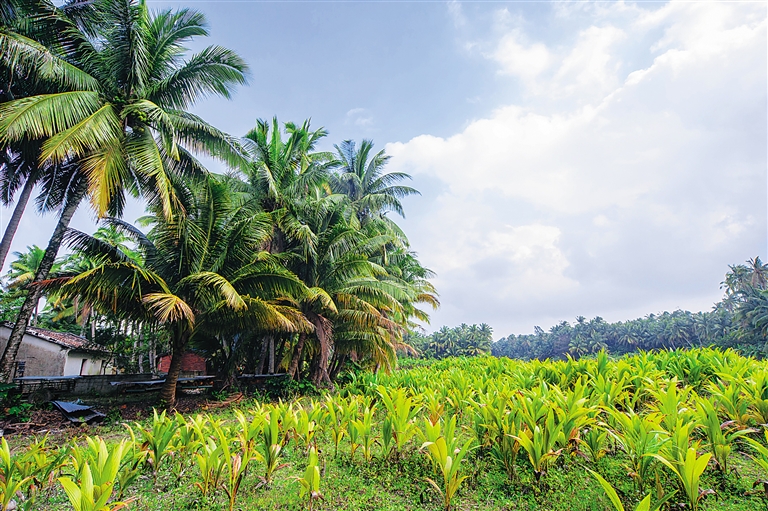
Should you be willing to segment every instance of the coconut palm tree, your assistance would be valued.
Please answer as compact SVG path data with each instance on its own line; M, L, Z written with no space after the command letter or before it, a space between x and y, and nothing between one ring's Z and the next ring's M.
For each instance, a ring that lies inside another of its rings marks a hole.
M39 158L42 141L26 138L0 148L0 200L5 207L15 202L14 210L0 242L0 268L4 265L18 226L36 185L40 183L44 173L49 172L55 175L58 169L48 163L40 164ZM59 33L51 24L40 20L51 20L45 14L49 7L45 2L14 0L7 0L0 12L0 32L22 34L28 37L39 36L53 43L52 34ZM17 66L8 66L0 61L0 103L35 95L59 91L61 86L48 80L44 73L38 77L33 70ZM43 190L39 199L40 210L56 209L61 204L51 204L48 199L56 195L49 190ZM62 188L62 183L51 183L55 180L48 179L47 184ZM10 52L14 51L13 45L4 44L3 49ZM32 19L40 21L37 23L29 23Z
M36 245L27 246L27 252L14 252L15 260L11 263L10 268L6 276L8 280L7 286L9 290L16 292L22 291L28 294L32 292L30 286L34 281L34 279L44 258L45 251ZM39 313L39 309L36 304L32 318L33 324L37 324ZM51 269L51 273L56 274L61 267L61 262L56 262Z
M27 246L26 252L14 252L15 260L11 263L9 271L7 275L9 288L22 288L28 286L34 279L44 255L45 251L36 245Z
M18 197L11 217L0 242L0 268L4 265L12 242L37 180L37 153L17 146L16 148L7 147L0 152L0 200L5 207L13 203L17 191L21 186L21 192Z
M63 296L79 296L102 312L133 321L161 325L170 337L172 357L166 381L161 392L161 399L172 406L181 363L181 356L194 338L256 329L283 332L309 331L310 327L293 308L277 304L277 300L300 299L307 291L299 280L260 248L270 234L268 218L234 201L225 185L213 177L190 189L184 205L187 215L167 218L159 207L154 211L152 228L147 235L125 223L111 218L109 222L137 243L143 263L135 262L119 248L82 233L70 233L71 245L82 252L97 255L103 262L86 272L46 282L47 287L56 287Z
M311 340L312 355L310 363L311 379L317 384L330 384L333 368L338 369L348 357L369 358L374 365L388 367L394 364L395 350L405 328L392 317L404 317L402 302L415 299L415 293L400 282L385 279L386 270L371 259L394 240L388 235L369 237L366 232L350 224L345 201L338 194L326 197L313 197L295 206L299 218L305 227L305 237L288 237L290 256L288 266L305 284L310 291L297 306L314 328L314 336L300 337L289 370L296 377L306 341Z
M294 206L313 194L319 189L327 188L326 184L330 167L333 163L330 153L315 152L317 143L328 134L323 128L312 130L308 119L299 125L290 122L285 124L286 140L276 117L271 122L259 120L256 127L244 136L243 145L249 154L249 162L245 171L248 182L244 187L241 183L239 188L257 202L262 210L271 214L274 232L267 249L272 253L278 253L285 250L287 236L302 236L302 226L296 215Z
M270 216L272 232L264 247L271 254L285 253L290 242L307 242L309 233L306 226L298 217L297 207L311 195L326 195L328 169L332 162L331 154L314 151L318 141L328 134L323 128L312 130L308 119L300 125L288 122L282 130L276 117L270 121L258 120L255 128L248 132L242 142L250 160L244 170L246 182L233 177L228 183ZM276 356L274 335L265 332L261 342L261 353L256 372L274 372ZM304 336L298 341L303 347Z
M229 97L234 86L244 83L247 66L233 51L212 45L186 59L185 41L208 34L203 14L187 9L150 14L143 0L95 0L89 3L73 2L60 9L45 0L38 2L43 13L30 21L56 27L56 40L38 39L5 29L0 30L0 66L22 69L38 80L57 83L61 90L12 100L0 105L0 145L4 147L25 139L42 140L40 160L54 164L71 163L77 170L61 187L61 213L35 280L46 279L73 214L86 195L97 215L120 214L125 203L125 194L143 195L158 204L169 219L182 204L174 192L173 180L179 176L198 176L205 172L189 151L203 152L236 165L244 162L238 142L185 110L208 94ZM39 295L34 287L23 305L0 363L0 378L9 378L23 333Z
M410 175L400 172L385 173L384 169L390 157L382 150L372 156L373 142L369 140L363 140L359 147L351 140L345 140L339 145L335 145L338 167L331 180L333 192L347 195L361 224L374 219L380 219L389 211L394 211L404 218L404 212L400 199L410 195L421 195L418 190L397 183L411 179Z

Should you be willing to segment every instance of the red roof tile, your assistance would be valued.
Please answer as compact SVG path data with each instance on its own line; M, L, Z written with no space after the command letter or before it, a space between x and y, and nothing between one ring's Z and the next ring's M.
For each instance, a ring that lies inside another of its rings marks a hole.
M69 333L51 331L51 330L28 326L25 333L53 343L66 348L74 350L96 352L108 354L110 352L102 346L91 342L84 337ZM4 322L3 325L12 329L14 325L9 322Z

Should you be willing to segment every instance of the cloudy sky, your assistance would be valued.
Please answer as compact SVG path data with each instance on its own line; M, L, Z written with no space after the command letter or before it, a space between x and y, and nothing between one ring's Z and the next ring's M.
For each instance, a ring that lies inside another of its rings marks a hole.
M389 169L410 173L423 196L407 199L403 225L423 263L434 270L443 308L433 314L432 326L486 322L494 328L496 338L583 315L616 321L671 309L708 310L721 294L719 285L728 266L758 255L766 259L768 139L766 2L276 2L219 0L207 2L147 2L156 9L191 5L208 15L213 42L237 49L252 66L250 83L230 102L215 99L199 105L196 112L232 134L244 134L260 118L300 121L311 116L313 125L329 129L327 148L343 140L369 138L393 156ZM35 243L44 247L54 220L29 214L24 219L14 250ZM80 211L75 226L92 230L91 214ZM127 219L141 213L137 205ZM11 212L3 210L3 227Z

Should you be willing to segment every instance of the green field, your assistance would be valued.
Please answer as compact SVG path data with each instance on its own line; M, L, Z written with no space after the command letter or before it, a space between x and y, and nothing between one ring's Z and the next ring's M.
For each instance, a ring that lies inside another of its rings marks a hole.
M94 496L111 494L110 502L130 499L129 510L226 510L231 508L246 510L289 509L364 510L469 509L510 510L615 510L604 489L588 469L602 475L614 488L626 509L633 509L648 494L654 503L667 498L661 509L754 510L767 506L762 487L752 485L767 478L768 456L761 424L768 422L768 365L727 352L699 350L641 354L610 361L607 357L553 362L524 362L486 357L423 363L385 375L364 374L333 394L282 402L249 401L211 415L162 417L130 425L134 441L125 426L113 425L89 430L90 437L50 438L43 449L26 439L13 438L13 459L3 464L5 482L33 476L21 485L32 509L112 509L108 507L71 507L77 491L63 492L62 483ZM88 486L88 471L96 483ZM107 441L100 447L96 434Z

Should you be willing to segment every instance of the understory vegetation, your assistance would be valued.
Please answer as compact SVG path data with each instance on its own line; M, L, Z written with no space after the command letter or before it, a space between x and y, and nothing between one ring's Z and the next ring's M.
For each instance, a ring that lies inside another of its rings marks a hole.
M34 509L116 509L126 502L131 508L151 510L265 509L517 509L586 510L626 509L755 510L767 505L763 486L768 470L765 424L768 420L768 365L729 351L700 349L642 353L613 360L603 353L581 360L526 362L486 357L444 359L387 375L366 373L337 392L285 402L267 402L255 399L223 412L182 416L155 412L148 421L102 428L68 439L15 439L13 450L2 441L0 498Z

